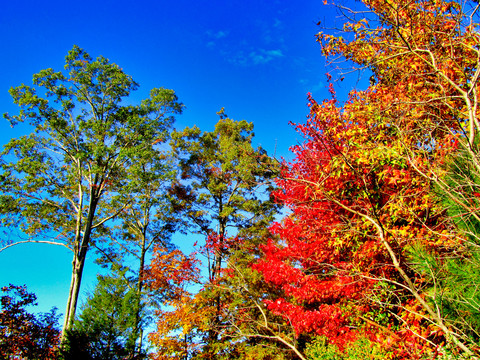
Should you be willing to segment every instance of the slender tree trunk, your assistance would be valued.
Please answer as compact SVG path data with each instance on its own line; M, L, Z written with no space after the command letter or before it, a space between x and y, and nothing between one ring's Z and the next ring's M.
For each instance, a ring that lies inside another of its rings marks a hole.
M79 292L82 278L84 265L85 261L85 257L81 258L76 255L72 264L72 273L71 282L68 301L65 316L62 335L62 343L63 341L65 332L70 329L74 321Z
M215 279L220 273L223 254L223 250L224 240L226 233L226 220L224 217L220 217L220 215L223 211L223 199L221 195L219 198L219 207L218 211L219 217L218 229L219 243L219 248L216 250L214 258L214 267L212 279Z
M143 343L143 329L140 328L139 331L139 342L138 346L139 352L141 351Z
M80 242L79 247L74 247L79 250L75 252L72 264L72 276L64 322L61 339L61 344L63 344L65 340L65 334L71 327L75 318L75 315L84 267L93 225L94 216L98 202L98 197L91 193L88 215L85 224L85 230Z
M137 288L137 292L135 308L135 315L134 332L133 334L134 338L134 342L133 353L137 352L137 348L136 343L139 338L138 351L141 352L143 331L140 327L141 314L141 300L143 288L143 274L145 265L146 245L146 236L145 232L142 236L141 252L140 257L140 261L138 273Z
M218 226L219 247L216 251L214 256L213 273L212 280L215 280L220 274L222 265L223 251L224 242L226 234L226 221L224 218L220 218ZM221 306L221 301L220 294L217 294L214 300L215 305L216 309L216 313L214 321L212 328L209 332L209 338L211 343L214 343L218 341L218 328L220 324ZM220 200L220 207L219 214L223 210L222 203Z

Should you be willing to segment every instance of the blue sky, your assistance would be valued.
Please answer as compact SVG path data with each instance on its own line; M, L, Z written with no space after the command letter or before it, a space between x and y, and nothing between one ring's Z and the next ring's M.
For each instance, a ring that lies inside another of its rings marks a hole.
M140 88L131 98L132 103L146 98L151 87L173 88L186 107L184 114L177 118L176 128L195 125L206 131L211 131L218 118L216 114L222 106L231 119L252 121L255 126L256 142L278 157L291 157L287 148L302 141L288 122L303 122L308 114L306 94L311 91L318 101L328 96L325 81L326 68L319 46L315 41L319 21L335 21L336 12L319 0L297 2L284 0L259 0L221 1L210 0L142 1L105 0L59 1L18 0L3 2L0 14L0 43L2 47L0 82L0 112L15 114L18 110L8 94L8 88L22 84L30 84L34 73L49 67L59 70L63 68L65 56L75 43L95 57L102 55L117 63L140 84ZM39 311L46 311L56 305L63 314L66 302L70 277L72 256L67 249L48 245L30 245L9 248L0 254L0 287L10 283L27 285L29 289L38 295ZM0 144L5 144L9 139L23 134L27 129L10 127L6 120L0 120ZM93 289L98 269L90 261L87 265L82 290ZM91 251L90 260L95 256Z

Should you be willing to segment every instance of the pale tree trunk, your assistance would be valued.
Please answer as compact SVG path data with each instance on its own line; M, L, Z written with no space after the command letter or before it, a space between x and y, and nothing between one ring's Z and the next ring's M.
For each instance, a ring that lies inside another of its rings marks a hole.
M70 329L73 323L75 316L76 309L81 282L82 278L85 259L76 256L72 264L72 273L71 282L68 301L65 316L62 335L62 342L64 339L64 335L66 331Z
M64 344L66 332L71 329L74 321L83 272L84 267L93 225L94 217L98 202L98 197L91 192L89 208L85 226L85 230L81 236L77 232L74 250L74 258L72 264L72 274L68 300L67 305L61 339L61 344ZM81 220L80 215L77 218L77 225Z

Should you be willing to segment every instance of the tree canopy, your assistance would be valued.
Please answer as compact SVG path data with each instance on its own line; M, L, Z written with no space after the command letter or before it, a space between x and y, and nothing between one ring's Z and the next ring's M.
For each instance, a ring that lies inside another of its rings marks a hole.
M345 18L342 29L325 29L316 36L333 73L327 75L330 98L319 100L308 94L308 120L293 124L305 141L292 147L293 160L279 162L254 144L253 123L229 119L222 108L214 131L203 131L196 126L177 131L172 128L173 116L183 109L172 90L156 89L139 105L125 105L125 99L138 85L116 65L101 57L95 60L77 46L67 55L66 74L47 69L34 76L34 88L23 85L10 91L21 110L18 116L5 115L12 124L26 120L33 128L32 134L10 141L1 155L0 225L19 228L34 241L62 244L74 252L71 289L65 325L71 346L80 344L85 358L141 358L146 302L155 303L156 330L149 335L153 359L275 359L279 360L428 359L480 359L480 213L479 108L480 4L476 1L420 0L362 0L362 10L334 3ZM110 276L99 276L99 284L71 329L86 253L93 245L101 255L99 261L116 272ZM364 89L352 89L344 100L336 94L337 83L351 72L359 72L371 80ZM13 322L24 326L22 306L34 300L25 289L12 286L6 291L18 291L24 302L16 303L5 297ZM194 253L186 254L174 233L197 237ZM31 341L29 326L19 338Z
M29 241L54 243L66 246L73 252L72 279L65 319L64 329L68 328L73 322L85 259L93 238L99 242L102 236L99 228L119 214L129 203L115 201L126 183L125 173L132 165L137 156L148 157L165 140L173 120L173 115L181 112L183 106L178 101L174 91L161 88L151 90L150 97L138 105L125 105L124 101L139 85L117 65L102 57L94 59L84 50L75 45L66 57L65 72L56 72L52 69L43 70L33 77L33 86L22 85L10 90L13 100L21 109L18 115L3 115L13 125L24 121L33 129L30 134L12 140L5 146L0 159L2 170L0 177L2 192L0 199L0 224L8 228L19 229L30 237Z
M309 97L310 115L306 124L297 124L297 130L305 136L305 144L294 147L295 159L285 165L279 181L282 191L276 193L277 198L292 209L292 214L271 228L284 242L264 246L265 257L255 265L268 281L282 290L284 295L266 300L268 308L292 323L298 336L316 336L309 353L317 359L343 357L355 352L361 343L370 356L399 359L417 359L433 357L452 351L470 356L478 352L478 328L470 316L479 293L463 284L478 278L478 240L473 225L476 218L476 183L478 115L478 5L445 1L373 1L364 1L366 12L357 12L341 7L349 17L340 34L321 32L317 37L327 58L337 62L342 57L354 68L373 72L370 88L363 90L353 90L343 104L335 95L334 82L330 83L332 98L319 102Z

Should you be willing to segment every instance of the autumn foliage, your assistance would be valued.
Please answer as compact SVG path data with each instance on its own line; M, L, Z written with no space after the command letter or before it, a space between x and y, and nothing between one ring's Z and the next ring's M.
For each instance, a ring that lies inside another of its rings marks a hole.
M296 128L305 137L305 144L291 148L296 158L285 165L278 183L282 189L275 193L276 199L292 209L292 214L270 228L281 240L280 245L271 243L263 247L264 257L254 266L270 282L283 291L283 296L266 300L269 310L288 319L298 335L317 335L344 353L360 340L367 339L382 348L384 358L410 359L435 357L450 345L462 352L472 355L476 348L462 333L452 329L453 323L442 313L439 293L429 273L420 272L412 258L421 249L437 259L457 257L467 243L437 196L440 191L446 192L468 211L471 207L472 189L467 194L448 187L442 177L447 176L449 160L458 148L459 142L468 144L471 154L478 129L477 112L478 45L480 41L475 23L468 23L468 6L446 1L363 1L377 17L370 20L364 18L344 24L345 37L320 32L318 39L328 59L343 58L371 71L373 84L366 91L352 91L345 103L338 102L331 82L332 98L319 103L309 96L310 115L306 124L297 124ZM474 4L469 14L476 14Z
M203 315L192 308L193 300L193 294L187 290L187 286L199 282L200 276L197 261L193 256L187 257L179 250L170 251L166 248L156 247L151 264L145 274L147 285L152 291L152 295L160 305L172 307L176 311L171 311L159 309L155 312L158 318L156 331L149 335L150 341L157 346L158 352L154 359L168 359L161 354L167 353L175 354L180 358L186 356L193 345L185 342L181 335L187 334L197 321L195 320ZM182 334L171 334L179 330Z
M44 359L56 359L60 334L57 328L58 317L54 309L49 313L35 315L27 312L26 307L36 305L36 295L28 292L25 286L16 286L11 284L2 288L4 294L1 298L0 327L0 358L5 359L9 358Z
M292 123L305 142L291 148L293 160L280 164L260 147L253 147L253 123L229 119L222 108L214 132L202 132L197 126L167 134L169 123L156 130L171 139L169 151L156 152L149 148L161 140L151 139L145 142L149 152L129 157L129 180L145 178L129 188L122 188L125 203L118 214L116 231L107 231L110 214L97 225L100 234L116 243L115 234L123 234L125 248L134 241L141 249L133 346L142 349L141 315L144 307L143 286L149 290L148 304L154 304L156 329L148 337L155 350L150 359L356 360L361 359L413 360L479 359L480 349L480 173L479 115L480 7L479 1L415 0L363 0L357 8L334 4L346 18L342 28L321 31L316 37L332 70L327 76L330 98L321 101L308 94L309 115L305 123ZM18 302L10 296L2 297L0 352L4 356L49 358L58 341L58 334L47 317L42 324L22 309L36 300L25 288L12 286L3 289L20 297ZM194 245L195 252L188 256L166 240L176 231L201 239ZM366 79L343 100L336 92L337 83L357 70ZM90 184L90 191L116 184L125 170L119 166L112 181L106 174L103 185ZM106 264L123 257L112 248L103 251ZM173 113L182 110L173 93L168 92ZM156 110L152 98L136 116ZM156 244L149 268L145 266L147 250ZM280 220L280 206L289 209ZM137 86L127 78L127 90Z
M196 295L183 292L169 303L176 311L161 313L157 332L152 335L154 343L170 350L157 353L158 358L249 358L248 345L257 351L257 358L342 359L438 359L459 355L471 357L478 353L479 332L476 320L479 292L467 288L478 280L480 219L477 213L479 188L477 83L480 40L476 19L479 4L437 0L401 1L365 0L362 11L339 6L349 19L339 32L325 31L316 35L324 54L332 64L345 63L346 69L336 68L327 76L331 97L320 102L308 95L310 113L307 122L293 124L306 141L292 148L294 160L284 163L276 182L279 188L271 193L276 201L290 209L290 214L270 226L270 235L260 231L228 237L223 225L219 234L205 226L207 258L216 258L215 272ZM371 85L365 90L352 90L345 101L337 99L335 81L351 70L368 71ZM232 184L221 172L231 169L221 165L206 177ZM217 215L221 226L227 218L224 210ZM276 354L263 350L270 346L279 350ZM201 163L198 157L189 157L197 166ZM182 336L171 337L175 328ZM224 194L225 184L218 188Z
M403 325L396 320L408 315L407 306L412 297L394 262L402 264L400 268L413 283L422 283L406 266L407 250L419 242L426 245L445 243L445 238L433 235L445 230L440 211L428 191L428 182L414 171L406 159L399 159L395 152L400 150L398 140L391 135L388 128L379 126L373 139L369 119L356 117L355 123L349 121L337 110L335 99L319 105L311 99L312 114L308 124L297 126L308 141L303 145L295 148L296 160L286 166L279 181L283 190L276 193L278 200L291 207L293 214L270 229L285 242L283 246L268 245L263 248L266 257L254 266L263 274L266 280L282 288L284 297L266 302L270 310L287 318L293 325L297 334L314 334L324 336L341 349L361 337L397 345L398 339L402 338L406 357L414 358L417 339L412 333L412 326L422 327L415 321ZM345 111L360 108L358 104L345 104ZM393 296L398 303L387 306ZM427 326L423 331L430 336ZM390 330L393 324L397 330Z

